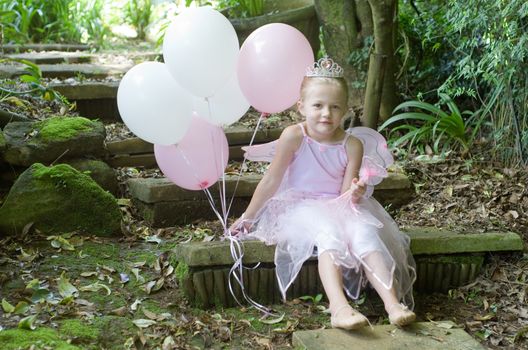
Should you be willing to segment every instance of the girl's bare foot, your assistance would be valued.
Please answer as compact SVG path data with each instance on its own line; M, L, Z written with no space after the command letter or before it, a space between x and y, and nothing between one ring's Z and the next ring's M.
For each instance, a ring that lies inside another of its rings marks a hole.
M389 320L391 324L401 327L405 326L413 322L416 317L415 313L408 309L408 307L402 304L392 304L387 310L389 316Z
M368 319L363 315L354 309L348 304L345 304L335 309L331 314L331 326L334 328L340 328L349 330L353 330L358 329L364 327L368 324Z

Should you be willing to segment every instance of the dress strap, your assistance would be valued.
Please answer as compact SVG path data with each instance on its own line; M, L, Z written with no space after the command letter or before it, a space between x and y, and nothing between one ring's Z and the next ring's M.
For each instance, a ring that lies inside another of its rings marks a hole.
M304 127L302 123L298 123L300 124L297 124L301 129L304 137L308 136L307 135Z
M346 143L349 137L351 136L350 133L346 132L346 135L342 142L342 145L343 147L346 146Z

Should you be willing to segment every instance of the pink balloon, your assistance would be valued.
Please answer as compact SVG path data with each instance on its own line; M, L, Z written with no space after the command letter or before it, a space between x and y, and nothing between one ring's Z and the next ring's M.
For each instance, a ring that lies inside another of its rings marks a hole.
M251 105L260 112L275 113L285 110L297 102L300 97L300 86L307 69L314 61L313 51L308 41L300 31L293 27L282 23L272 23L261 27L250 34L241 47L237 64L237 72L241 90Z
M161 145L154 145L155 158L160 169L164 174L168 178L177 185L183 188L191 190L200 190L205 189L214 184L223 173L227 165L229 153L228 142L224 132L221 127L211 124L198 116L194 116L189 129L179 144L167 146Z

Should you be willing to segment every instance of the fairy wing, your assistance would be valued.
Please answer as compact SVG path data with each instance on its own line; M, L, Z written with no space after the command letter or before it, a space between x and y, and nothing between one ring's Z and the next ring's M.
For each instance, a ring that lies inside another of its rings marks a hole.
M363 145L363 158L360 170L360 178L370 186L374 186L380 183L388 174L386 169L394 163L394 159L388 148L385 138L379 133L373 129L365 127L355 127L347 130L349 134L359 139Z
M363 127L355 127L347 130L349 134L359 139L362 143L364 152L360 174L360 178L370 186L374 186L380 183L388 174L386 169L395 162L388 148L385 138L379 133L371 128ZM253 161L271 162L274 156L276 150L277 140L267 143L241 147L245 152L246 159Z
M244 156L248 160L252 161L271 162L275 154L277 142L277 140L271 142L257 145L247 146L241 147L245 152Z

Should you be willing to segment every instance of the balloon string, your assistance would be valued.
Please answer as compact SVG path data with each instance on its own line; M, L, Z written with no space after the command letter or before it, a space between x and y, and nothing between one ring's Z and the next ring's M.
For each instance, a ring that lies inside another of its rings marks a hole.
M230 212L235 196L242 174L244 168L247 161L247 156L245 152L244 154L243 161L240 168L232 195L227 211L227 215ZM269 115L270 114L262 112L260 115L256 125L249 143L249 146L252 146L253 143L260 125L261 121Z
M224 239L228 239L230 243L230 250L234 263L229 272L228 277L228 286L231 294L238 305L242 306L234 291L232 279L238 284L243 299L252 307L267 315L277 316L272 310L253 300L246 292L244 284L243 270L248 268L243 266L243 246L237 237L232 236L231 232L227 227L224 231ZM245 154L240 168L230 202L224 217L227 223L227 218L232 206L237 188L242 175L243 170L247 160L247 156ZM267 115L266 113L261 113L254 130L250 141L249 145L250 147L253 143L261 122ZM226 194L224 181L224 188L223 195L224 201ZM261 264L259 263L249 269L255 269Z
M232 280L232 276L238 285L239 285L242 296L248 304L266 315L277 316L272 310L255 301L246 293L244 285L243 269L245 268L242 261L244 255L241 242L235 237L229 234L225 236L230 242L230 246L231 254L234 260L234 263L229 272L228 277L228 286L231 294L239 306L242 306L234 291ZM253 269L259 266L257 264Z

